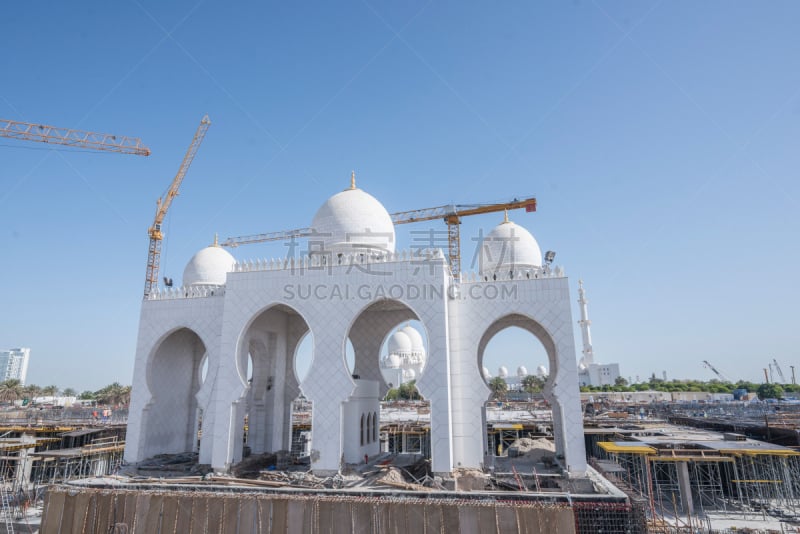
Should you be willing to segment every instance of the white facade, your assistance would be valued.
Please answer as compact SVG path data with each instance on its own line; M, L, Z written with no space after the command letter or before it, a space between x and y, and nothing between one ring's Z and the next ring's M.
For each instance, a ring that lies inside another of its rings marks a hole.
M410 325L406 325L392 334L388 341L387 354L381 360L381 369L384 380L390 387L397 387L402 384L414 380L422 374L426 360L426 353L424 344L421 334Z
M386 210L372 197L353 186L324 203L313 222L320 239L309 238L308 252L295 259L238 261L224 273L224 284L192 283L152 294L142 303L125 458L133 463L157 454L197 450L198 415L202 413L202 437L199 443L200 461L222 471L241 459L245 416L248 422L247 444L254 453L290 449L291 403L302 392L312 403L311 469L319 473L336 473L342 460L354 464L377 452L379 443L373 437L380 414L377 402L389 388L382 374L380 352L386 336L408 321L418 321L425 333L425 358L415 382L421 395L430 402L432 469L444 474L458 467L481 467L485 456L485 404L491 393L482 376L484 348L495 334L514 325L534 334L547 350L550 372L544 391L553 408L555 444L568 474L581 477L586 465L568 282L561 269L542 269L535 251L523 250L512 256L525 259L519 266L506 258L482 258L480 276L469 274L454 280L442 250L394 251L394 227L386 227ZM313 358L308 375L300 382L294 369L295 352L306 335L312 336ZM204 272L200 282L216 279L224 255L212 252L216 267L193 265L192 273ZM348 339L354 349L354 369L350 372L345 356ZM204 379L201 371L206 361L208 370Z
M601 364L593 363L586 366L579 367L579 386L592 386L615 385L617 379L620 375L619 366L617 363L609 364Z
M30 354L30 348L14 348L8 350L0 351L0 381L15 379L19 380L23 386L26 380Z
M618 363L604 364L595 363L591 337L590 327L591 323L588 316L588 301L585 295L585 291L583 287L582 280L579 280L579 301L581 318L578 322L581 330L583 347L581 359L578 366L580 386L594 386L615 385L617 378L621 377Z

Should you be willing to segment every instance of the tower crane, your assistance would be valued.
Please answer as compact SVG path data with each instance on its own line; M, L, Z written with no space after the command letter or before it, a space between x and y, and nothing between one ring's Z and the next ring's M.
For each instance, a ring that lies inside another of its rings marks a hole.
M731 380L729 379L717 369L710 363L706 360L703 360L703 362L704 366L708 368L713 372L724 382L731 382Z
M391 213L390 218L394 224L405 224L440 219L446 223L448 228L448 252L450 267L454 277L458 278L461 271L460 244L460 224L463 217L487 213L524 208L528 213L536 210L537 203L534 197L521 199L515 199L507 202L480 204L452 204L430 208ZM311 237L315 235L315 230L309 227L291 230L228 238L219 245L226 247L236 247L241 245L272 241Z
M776 359L773 359L773 361L774 367L777 372L782 384L787 384L787 382L783 372Z
M165 195L157 200L157 208L153 223L148 230L149 240L148 255L144 293L145 299L158 285L158 281L161 247L163 236L161 225L173 200L179 193L179 188L193 160L211 122L206 114L201 121L196 131L193 139L186 153L177 173Z
M99 133L30 123L10 120L0 119L0 137L34 141L70 146L79 148L145 156L150 156L150 149L143 145L140 138Z

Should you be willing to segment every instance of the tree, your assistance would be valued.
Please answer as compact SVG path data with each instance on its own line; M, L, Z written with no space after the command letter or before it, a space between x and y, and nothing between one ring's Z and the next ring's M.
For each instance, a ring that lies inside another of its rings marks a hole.
M770 383L765 383L758 386L757 392L759 399L764 400L769 399L773 399L780 400L783 396L784 391L782 387L778 384Z
M521 384L524 391L530 394L539 393L543 390L545 383L545 379L534 375L526 375L522 380Z
M415 380L411 380L411 381L401 384L398 389L399 393L399 398L407 400L421 400L422 398L417 389L415 384Z
M131 386L122 386L117 382L115 382L95 392L95 397L97 401L103 404L114 405L124 405L128 404L130 400Z
M77 394L76 390L68 387L69 388L65 388L62 392L63 396L68 397L75 397Z
M95 398L95 393L89 390L87 390L82 392L78 395L78 399L83 400L94 400Z
M628 386L628 382L624 377L620 376L618 376L615 380L615 385L618 386Z
M48 385L50 386L43 387L41 390L42 395L48 397L54 397L58 395L59 391L59 390L58 386L54 385Z
M504 400L508 389L508 386L506 382L503 378L498 376L491 379L489 386L492 392L492 398L496 400Z
M42 388L40 386L33 384L28 384L23 389L23 398L30 400L28 401L33 401L37 397L41 396L41 392Z
M0 401L13 402L23 397L23 388L19 379L10 379L0 383Z

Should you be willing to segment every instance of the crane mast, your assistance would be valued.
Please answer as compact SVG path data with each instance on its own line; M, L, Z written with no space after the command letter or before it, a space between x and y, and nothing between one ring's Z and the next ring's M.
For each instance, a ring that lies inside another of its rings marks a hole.
M0 119L0 137L64 145L78 148L146 156L150 155L150 149L143 145L140 138L101 133L43 125L11 120Z
M710 363L707 360L703 360L703 364L713 372L724 382L732 382L724 375Z
M397 212L390 215L393 224L406 224L439 219L443 220L448 226L448 254L451 271L456 279L460 275L461 269L460 246L460 230L461 218L474 215L524 208L529 212L536 211L536 199L532 197L520 200L516 199L508 202L485 204L453 204L416 210ZM229 247L236 247L241 245L310 237L314 235L314 229L306 227L297 229L229 238L222 242L220 246Z
M461 268L460 241L460 226L462 217L495 212L525 208L528 213L536 210L536 199L532 197L523 200L515 199L511 201L502 203L463 205L448 205L431 208L394 213L391 217L394 224L404 224L439 219L443 219L448 228L448 254L451 272L456 279L460 278Z
M787 382L783 372L776 359L773 359L774 366L781 380L782 385L787 383Z
M173 200L179 193L180 186L211 123L207 114L201 121L176 175L165 195L157 200L157 208L153 223L148 230L149 239L148 256L144 294L145 299L158 285L158 279L160 262L161 246L163 238L163 234L161 229L162 223Z

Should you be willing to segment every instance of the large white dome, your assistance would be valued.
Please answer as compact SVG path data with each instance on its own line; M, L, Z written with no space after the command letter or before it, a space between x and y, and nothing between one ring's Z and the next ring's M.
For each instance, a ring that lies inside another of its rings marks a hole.
M394 333L390 338L388 342L388 350L389 354L398 354L411 352L413 347L412 342L408 335L401 330Z
M183 286L202 285L224 285L226 281L226 274L232 271L235 263L235 258L227 251L218 245L214 244L203 249L196 253L191 259L186 266L183 273Z
M421 334L414 328L408 325L398 331L406 334L410 340L413 351L417 351L424 352L425 348Z
M309 238L309 250L313 253L325 254L330 253L334 255L371 252L385 253L395 251L395 231L390 215L379 201L367 193L355 187L355 177L351 178L351 188L336 194L328 199L319 209L313 219L311 226L314 231L320 234L318 238Z
M528 230L506 219L483 238L479 258L479 271L481 275L488 275L500 271L523 268L540 268L542 263L542 255L538 243Z

